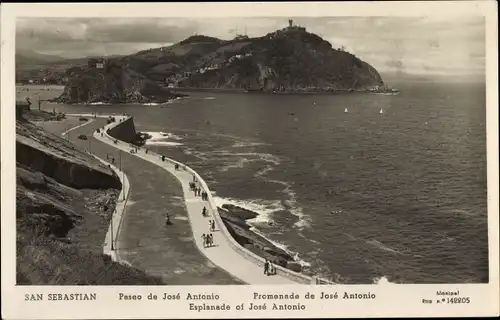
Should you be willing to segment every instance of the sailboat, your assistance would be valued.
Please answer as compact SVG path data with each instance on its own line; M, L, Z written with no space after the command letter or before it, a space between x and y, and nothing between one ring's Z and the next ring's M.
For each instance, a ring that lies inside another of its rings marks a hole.
M383 109L380 109L380 112L378 113L383 114Z
M348 113L348 109L346 108L345 107L344 113Z

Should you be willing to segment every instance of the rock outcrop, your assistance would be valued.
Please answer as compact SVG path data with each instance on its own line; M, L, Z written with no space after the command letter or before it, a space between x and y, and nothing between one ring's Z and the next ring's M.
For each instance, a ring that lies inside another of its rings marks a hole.
M258 214L240 207L232 205L224 204L218 211L226 227L233 238L241 245L257 255L267 259L273 263L297 272L301 272L301 268L300 264L294 262L294 258L284 250L279 248L263 237L250 230L251 226L245 222L258 216Z
M126 64L116 60L109 60L101 67L74 67L67 70L68 81L62 95L52 100L55 102L68 103L110 103L114 104L121 103L163 103L184 95L179 94L175 94L169 91L134 71L128 68Z
M67 141L46 132L40 128L26 121L16 121L16 128L17 199L17 208L18 218L22 220L26 218L32 224L37 225L52 234L63 237L69 232L82 217L81 213L82 200L81 189L121 189L120 181L113 171L88 155L76 149Z

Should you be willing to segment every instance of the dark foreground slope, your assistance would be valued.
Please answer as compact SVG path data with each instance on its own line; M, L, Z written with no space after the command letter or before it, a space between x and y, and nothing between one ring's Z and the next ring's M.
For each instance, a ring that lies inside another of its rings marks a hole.
M169 47L146 50L122 59L129 64L130 68L154 80L168 83L174 86L180 87L230 89L242 89L254 91L283 92L323 92L379 90L384 87L384 82L375 68L350 53L332 48L330 43L302 28L290 27L256 38L241 38L229 41L203 36L193 36Z
M161 280L147 275L143 272L111 261L109 257L102 255L102 247L112 213L114 209L121 184L115 173L87 154L76 149L69 143L59 137L46 132L39 127L23 119L17 119L16 124L16 175L16 237L17 243L16 260L17 284L54 285L100 284L105 285L128 284L162 284Z
M161 103L169 101L183 95L173 93L160 86L156 83L146 78L140 74L128 68L127 65L115 59L110 59L106 64L104 68L85 67L74 67L67 70L68 81L65 87L63 94L54 100L55 102L68 103L93 103L97 102L117 104L118 103Z

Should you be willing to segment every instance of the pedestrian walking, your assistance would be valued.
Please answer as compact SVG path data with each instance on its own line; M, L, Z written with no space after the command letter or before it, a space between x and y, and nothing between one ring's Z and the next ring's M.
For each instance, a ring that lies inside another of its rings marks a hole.
M273 262L270 262L269 271L268 275L274 275L276 274L276 270L273 264L271 263Z
M205 216L207 215L207 211L206 207L203 207L202 211L202 215Z
M209 231L212 231L212 220L209 220Z
M215 231L215 220L213 220L212 219L211 226L212 231Z
M206 246L209 247L210 247L210 243L211 243L210 239L210 235L207 235L206 238Z
M202 236L203 242L203 246L206 247L207 245L207 237L204 233Z
M210 232L209 236L209 240L210 246L213 246L213 236Z
M268 275L269 266L269 262L266 258L264 265L264 274Z

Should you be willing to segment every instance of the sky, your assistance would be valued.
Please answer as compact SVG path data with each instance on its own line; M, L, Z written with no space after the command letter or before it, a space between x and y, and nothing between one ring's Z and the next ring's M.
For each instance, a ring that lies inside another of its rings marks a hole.
M485 71L485 19L479 16L447 17L291 17L295 23L320 36L337 48L342 46L348 51L374 66L378 71L422 75L466 76L473 75L483 75ZM232 39L238 33L252 37L261 36L286 26L289 22L282 17L275 18L271 17L240 18L209 18L205 19L173 18L18 18L16 28L16 50L26 50L69 58L75 58L98 55L132 54L140 50L171 45L194 34L202 34L223 39Z

